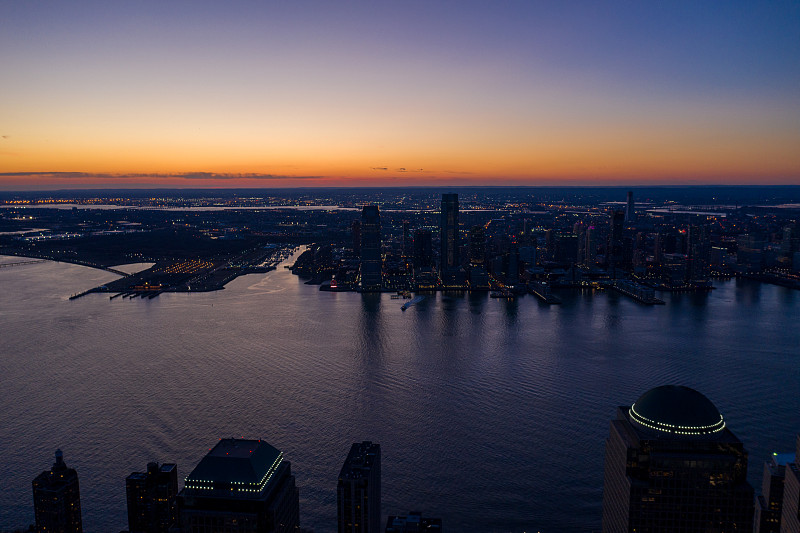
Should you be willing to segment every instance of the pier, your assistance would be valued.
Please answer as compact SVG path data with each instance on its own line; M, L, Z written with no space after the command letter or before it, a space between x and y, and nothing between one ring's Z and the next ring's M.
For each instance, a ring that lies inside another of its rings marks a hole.
M546 282L533 281L528 284L528 291L545 303L552 305L562 303L561 299L552 294L552 287Z
M655 297L655 293L652 288L644 286L632 281L623 280L619 280L612 283L612 288L616 291L646 305L664 305L666 302Z
M25 265L39 263L47 261L44 259L38 259L36 260L21 261L10 263L4 263L0 264L0 268L6 268Z

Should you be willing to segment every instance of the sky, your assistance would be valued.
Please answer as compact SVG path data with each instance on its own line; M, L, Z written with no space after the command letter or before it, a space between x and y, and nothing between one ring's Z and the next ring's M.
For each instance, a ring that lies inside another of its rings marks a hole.
M739 2L559 1L246 1L65 1L0 0L0 189L21 190L108 187L244 187L454 185L800 184L800 1Z

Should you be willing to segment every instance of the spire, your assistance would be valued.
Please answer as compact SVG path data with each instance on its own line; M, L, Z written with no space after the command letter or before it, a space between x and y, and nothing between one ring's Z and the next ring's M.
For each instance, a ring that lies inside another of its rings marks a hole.
M66 465L63 459L63 453L61 449L57 449L55 452L55 462L53 466L53 470L61 470L66 469Z

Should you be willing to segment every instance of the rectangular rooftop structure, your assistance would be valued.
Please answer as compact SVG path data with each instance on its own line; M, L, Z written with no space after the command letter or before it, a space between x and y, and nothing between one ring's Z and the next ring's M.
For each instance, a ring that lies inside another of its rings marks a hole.
M273 475L283 460L283 453L262 440L221 439L200 462L185 480L185 489L195 491L224 491L228 496L232 493L242 496L255 495L265 489Z
M218 533L222 531L235 531L239 533L291 533L299 530L299 496L289 462L283 459L283 453L261 440L221 439L198 464L186 479L184 488L178 497L181 529L182 533Z
M380 532L381 504L380 444L365 441L353 444L339 474L337 489L338 533L376 533Z

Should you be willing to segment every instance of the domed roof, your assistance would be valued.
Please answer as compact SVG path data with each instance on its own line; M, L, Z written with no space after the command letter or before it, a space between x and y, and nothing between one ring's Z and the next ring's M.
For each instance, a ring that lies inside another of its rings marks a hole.
M631 420L648 428L662 432L683 435L704 435L719 432L726 426L722 416L712 402L702 394L695 390L684 386L666 385L653 388L644 394L631 406L629 413Z

